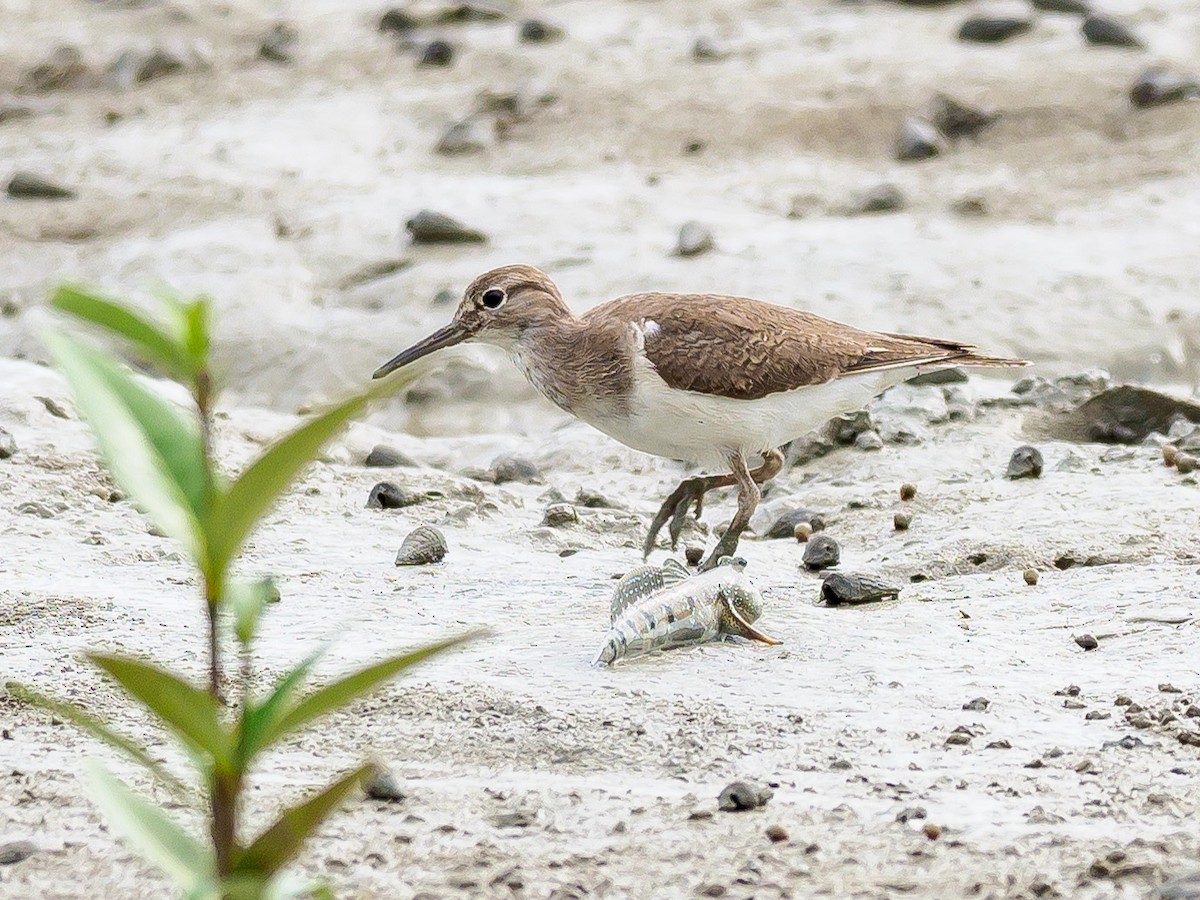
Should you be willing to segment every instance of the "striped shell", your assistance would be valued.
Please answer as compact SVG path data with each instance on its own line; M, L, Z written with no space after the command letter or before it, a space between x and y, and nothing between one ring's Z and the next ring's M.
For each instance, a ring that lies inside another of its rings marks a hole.
M447 546L445 538L439 530L431 526L422 525L411 532L403 541L395 560L395 566L422 565L441 561L446 556Z

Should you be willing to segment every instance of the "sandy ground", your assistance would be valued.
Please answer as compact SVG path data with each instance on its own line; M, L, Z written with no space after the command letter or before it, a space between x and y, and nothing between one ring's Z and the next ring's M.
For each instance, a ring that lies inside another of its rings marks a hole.
M72 278L143 296L160 283L216 299L228 392L219 425L221 453L236 467L310 405L359 383L376 364L450 315L433 297L491 265L524 260L547 267L580 309L627 290L699 288L752 294L873 327L944 334L1035 359L1044 374L1099 365L1172 387L1185 378L1170 310L1198 311L1200 103L1134 113L1124 99L1131 79L1151 61L1185 66L1200 56L1200 12L1188 2L1105 5L1135 27L1151 51L1084 49L1073 17L1043 15L1032 34L993 48L952 39L968 5L929 11L875 3L565 2L538 10L568 29L560 43L518 46L513 21L434 29L460 48L453 68L428 71L374 27L377 6L335 3L143 4L0 1L0 99L34 114L0 122L0 177L27 168L79 189L79 199L59 204L0 201L0 421L20 450L0 465L0 638L3 674L86 702L182 765L162 736L77 660L91 646L142 650L200 675L202 636L192 574L177 550L111 489L36 335L46 288ZM631 452L547 409L501 360L469 352L354 429L311 469L246 553L246 571L280 573L283 593L258 651L265 677L334 637L322 675L482 623L494 633L284 747L254 781L257 814L369 755L393 767L410 797L400 805L357 799L321 833L305 860L351 897L476 896L579 897L1135 897L1200 866L1200 751L1175 737L1200 695L1200 563L1196 482L1162 466L1157 450L1039 441L1048 469L1038 481L1006 481L1003 466L1023 436L1026 410L980 402L1008 395L1008 382L972 381L956 395L965 420L925 422L919 444L841 450L781 476L766 499L767 512L799 503L827 513L847 570L875 570L905 586L899 600L866 608L821 609L795 541L746 541L749 572L768 597L763 626L785 641L778 649L721 644L594 670L613 578L633 565L647 519L684 470ZM106 831L77 780L85 756L112 757L67 727L0 699L0 840L31 839L36 855L0 871L2 897L153 897L164 884ZM125 91L99 86L34 95L16 90L26 70L66 43L100 69L126 48L175 47L192 69ZM1004 114L981 138L921 164L892 161L896 125L940 89ZM445 158L430 149L484 89L551 96L480 154ZM486 247L405 247L402 221L429 206L488 232ZM445 564L418 570L391 566L400 539L419 522L439 525L452 546ZM492 485L469 476L502 452L521 452L542 467L546 483ZM554 489L570 500L583 487L613 501L566 530L539 525ZM739 776L776 785L766 810L716 814L716 793ZM399 512L365 510L369 488L384 477L441 496ZM845 216L856 194L885 180L902 187L909 205L887 216ZM280 17L300 31L294 65L255 60L257 39ZM692 260L670 257L677 229L691 218L714 229L717 251ZM420 465L381 473L360 463L379 441L401 449ZM891 529L901 481L919 485L909 532ZM411 264L390 277L350 285L366 265L400 257ZM732 52L726 60L698 65L689 49L704 34ZM936 386L900 398L927 410L946 403ZM1147 710L1141 729L1114 700L1122 693ZM979 198L987 214L964 218L954 204ZM727 497L708 508L709 525L731 514ZM1101 644L1085 654L1071 638L1087 632Z

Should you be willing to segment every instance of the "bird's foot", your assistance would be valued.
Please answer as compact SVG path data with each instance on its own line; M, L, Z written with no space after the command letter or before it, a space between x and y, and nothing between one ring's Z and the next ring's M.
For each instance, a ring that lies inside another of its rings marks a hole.
M695 506L697 517L701 512L704 493L712 488L711 479L706 477L688 478L680 483L663 503L651 523L643 548L643 558L647 558L654 548L657 537L663 526L669 522L668 533L671 540L671 550L677 549L678 541L691 509Z

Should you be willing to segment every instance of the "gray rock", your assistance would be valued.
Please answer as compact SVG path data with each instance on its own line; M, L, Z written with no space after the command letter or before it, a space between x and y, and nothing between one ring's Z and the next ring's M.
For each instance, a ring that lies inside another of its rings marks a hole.
M258 52L260 58L277 63L286 64L293 61L293 54L299 39L298 33L294 27L284 22L278 22L261 39Z
M379 509L397 509L419 504L426 498L422 496L405 490L392 482L380 482L373 487L366 503L366 508Z
M78 194L73 190L55 183L39 175L25 171L17 171L11 178L7 186L7 193L10 198L18 199L66 200L75 198Z
M999 116L994 112L970 106L942 93L937 93L930 102L927 113L929 120L940 133L949 139L973 138L996 121Z
M439 140L434 149L436 153L443 155L462 155L479 152L485 149L487 145L486 137L481 124L473 120L464 120L451 125Z
M1029 18L975 16L963 21L958 33L959 40L966 42L985 43L999 43L1032 30L1033 22Z
M902 823L906 823L913 820L922 820L927 818L927 810L923 807L909 807L901 810L896 816L896 821Z
M382 33L391 33L405 35L420 26L420 20L414 15L406 10L399 8L393 8L384 12L379 21L377 27L378 31Z
M447 41L439 39L430 42L422 50L417 63L419 67L435 68L448 67L453 64L455 53L453 46Z
M75 89L86 86L92 79L92 74L84 62L82 53L74 46L61 46L54 49L44 61L35 65L25 73L21 81L22 88L30 92L39 93Z
M365 795L372 799L390 802L402 802L406 797L392 773L384 768L377 767L364 779L363 788Z
M1141 442L1153 432L1168 433L1179 419L1200 424L1200 404L1139 386L1121 385L1103 391L1085 401L1068 414L1056 418L1048 430L1049 436L1060 439L1132 444Z
M1143 48L1143 43L1127 27L1110 18L1094 15L1088 15L1084 20L1081 27L1081 32L1087 43L1092 45L1131 48Z
M183 72L187 67L183 59L171 51L163 48L155 48L148 51L136 50L128 50L120 54L108 68L108 76L114 87L121 89L126 89L158 79Z
M763 539L794 539L796 526L802 523L808 523L812 528L814 532L822 531L826 526L825 518L822 514L803 507L797 507L781 514L772 522L763 535Z
M1090 634L1083 634L1074 637L1075 642L1084 650L1089 651L1097 649L1099 645L1097 638Z
M895 152L897 160L906 161L916 161L931 158L943 152L945 148L945 142L938 130L930 122L914 117L908 117L903 122L897 139Z
M0 427L0 460L9 459L17 453L18 448L14 438L9 432Z
M395 561L395 566L424 565L438 562L445 558L448 551L446 540L440 530L431 526L422 525L412 531L403 541Z
M0 844L0 865L12 865L27 859L36 852L36 847L32 842L25 840L19 840Z
M696 39L692 49L692 56L696 61L707 62L718 61L728 57L729 53L718 46L714 40L705 36Z
M578 514L574 506L569 503L562 502L552 504L546 508L541 525L549 527L564 527L579 523Z
M1034 9L1045 12L1052 12L1077 15L1088 15L1090 11L1090 5L1083 0L1031 0L1031 4Z
M823 579L820 591L820 599L828 606L835 606L843 604L860 604L898 598L900 588L877 576L861 573L830 573Z
M823 533L816 533L806 543L802 560L805 567L811 571L818 571L837 565L840 559L840 547L833 538Z
M401 452L380 443L372 449L364 461L365 466L369 467L388 468L401 466L410 467L416 467L417 463Z
M884 445L884 440L878 432L873 430L868 430L857 435L854 441L854 446L861 451L876 451L882 449Z
M884 183L872 187L856 200L850 209L850 214L870 214L899 211L904 208L906 201L903 193L896 185L889 183Z
M538 19L530 19L521 23L518 34L518 40L522 43L544 43L559 40L565 35L564 29L558 25Z
M482 22L495 22L507 18L507 12L500 5L472 0L472 2L465 2L449 3L429 17L430 23L443 25L464 24Z
M489 468L489 478L497 484L502 484L512 482L531 484L540 484L543 480L542 475L538 467L528 459L513 455L502 455L493 460Z
M692 257L700 255L714 249L715 242L711 231L698 222L691 221L684 224L680 230L674 254L680 257Z
M36 113L35 109L28 105L12 103L0 103L0 125L5 123L33 117Z
M773 796L773 791L769 786L753 782L737 781L726 786L720 793L718 800L718 809L722 811L743 811L755 809L765 806Z
M1135 81L1130 90L1130 98L1133 105L1138 108L1147 108L1169 103L1200 98L1200 83L1197 79L1180 75L1160 66L1154 66L1143 71Z
M1024 445L1014 450L1010 458L1006 471L1006 477L1010 479L1033 478L1040 478L1044 468L1044 460L1039 450L1029 445Z
M482 232L468 227L447 215L429 210L422 210L407 221L405 226L414 244L438 244L485 243L487 239Z

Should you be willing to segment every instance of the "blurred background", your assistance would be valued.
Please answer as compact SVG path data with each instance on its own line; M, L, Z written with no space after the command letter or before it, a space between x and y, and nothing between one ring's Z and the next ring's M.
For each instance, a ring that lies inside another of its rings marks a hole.
M1200 374L1200 6L1192 0L1050 0L986 3L819 0L577 0L570 2L419 2L116 0L0 0L0 355L43 359L36 335L46 290L65 279L143 297L163 286L216 299L223 366L233 402L294 412L365 381L376 365L448 319L466 282L492 266L523 261L547 269L576 309L639 290L732 292L804 308L860 326L945 336L1036 360L1043 375L1106 366L1118 376L1191 391ZM554 415L497 353L481 347L454 357L379 418L418 433L541 428Z

